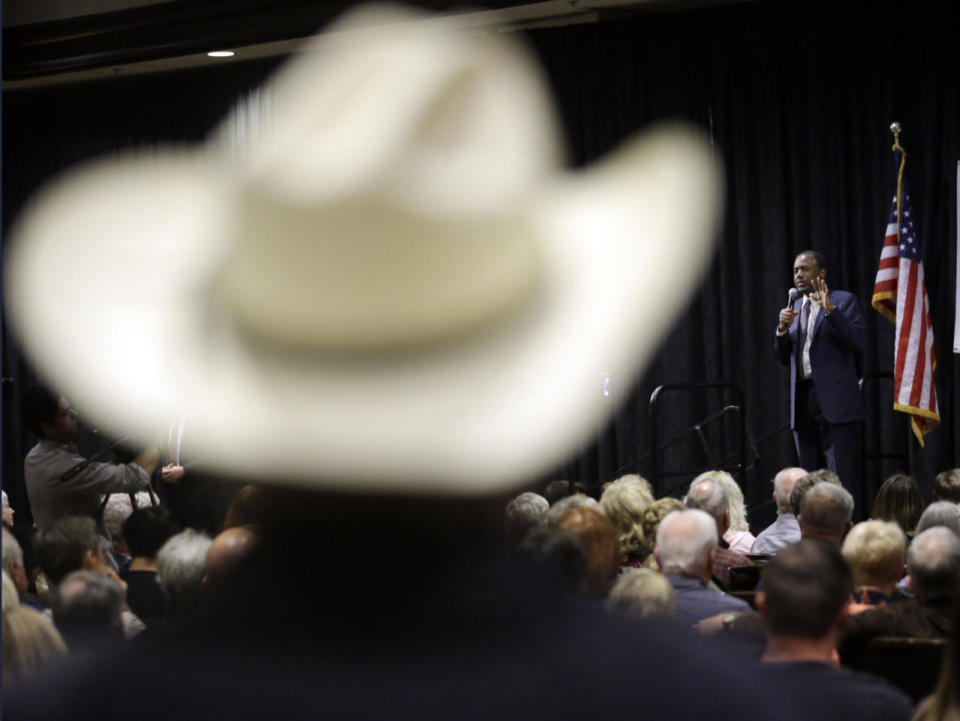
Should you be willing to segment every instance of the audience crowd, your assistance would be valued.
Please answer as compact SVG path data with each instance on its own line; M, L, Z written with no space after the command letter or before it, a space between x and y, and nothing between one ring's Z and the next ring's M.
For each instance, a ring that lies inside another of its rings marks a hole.
M657 623L702 643L725 642L734 657L751 659L771 684L780 684L805 717L857 719L947 719L960 711L956 613L960 608L960 471L947 471L937 476L934 502L924 508L915 481L899 473L883 483L868 520L854 525L854 500L832 472L785 468L771 481L777 519L752 535L742 491L729 473L709 470L693 479L682 498L656 498L649 482L635 474L605 484L595 499L584 486L554 481L541 494L528 490L509 501L504 514L505 539L517 559L550 580L556 593L581 598L600 612L628 623ZM217 537L178 524L171 512L153 501L113 505L124 509L108 545L93 518L66 515L44 529L24 532L5 509L3 535L3 687L14 690L72 664L164 637L175 637L203 622L218 589L235 587L262 535L260 520L274 513L267 494L250 485L236 493ZM914 650L897 658L897 645ZM917 685L918 662L925 674Z

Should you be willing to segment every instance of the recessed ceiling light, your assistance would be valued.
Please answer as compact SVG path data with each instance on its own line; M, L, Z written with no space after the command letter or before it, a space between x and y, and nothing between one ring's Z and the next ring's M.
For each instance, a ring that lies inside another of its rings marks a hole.
M233 51L224 50L220 51L212 51L207 53L208 56L215 58L233 57L235 54Z

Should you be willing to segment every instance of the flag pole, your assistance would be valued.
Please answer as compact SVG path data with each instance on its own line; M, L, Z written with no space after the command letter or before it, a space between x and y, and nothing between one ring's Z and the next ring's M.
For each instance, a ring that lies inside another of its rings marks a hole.
M894 137L894 143L891 149L895 152L900 150L900 161L897 176L897 186L896 190L897 198L897 223L899 232L900 220L900 211L902 204L902 182L906 158L907 154L904 148L900 145L899 138L902 128L899 122L895 121L890 124L889 128Z

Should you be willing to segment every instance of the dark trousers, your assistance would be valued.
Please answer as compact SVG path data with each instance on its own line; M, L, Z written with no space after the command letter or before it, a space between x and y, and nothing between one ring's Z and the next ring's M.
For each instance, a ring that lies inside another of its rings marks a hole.
M795 398L796 412L794 435L800 466L810 471L825 467L838 474L843 485L854 498L854 521L870 517L870 510L866 505L868 500L864 492L861 465L861 437L862 421L833 424L824 418L813 380L798 382Z

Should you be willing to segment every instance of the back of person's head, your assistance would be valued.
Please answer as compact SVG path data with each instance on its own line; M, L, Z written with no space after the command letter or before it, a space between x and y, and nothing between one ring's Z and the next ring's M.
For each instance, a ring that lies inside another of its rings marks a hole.
M692 481L688 494L684 500L687 508L702 510L712 517L719 528L725 515L729 509L729 496L721 483L710 477Z
M585 484L578 482L573 482L565 480L554 480L547 484L542 494L552 506L559 501L569 496L576 494L588 495L588 490Z
M611 522L600 512L588 507L578 507L569 510L557 520L556 527L576 534L586 548L586 565L579 589L587 595L599 598L606 596L619 571L620 553L619 539Z
M506 529L508 537L513 543L517 543L532 529L542 524L550 505L545 498L539 494L530 491L519 494L507 504L505 513Z
M697 476L691 484L691 488L700 480L712 479L721 485L726 493L728 500L728 507L730 512L729 529L736 531L749 531L749 524L747 520L745 501L742 490L732 475L725 471L719 470L709 470Z
M580 492L564 497L552 504L544 517L544 525L556 526L558 520L569 511L576 508L590 508L602 514L603 512L599 502L595 499Z
M23 567L24 563L23 551L15 536L6 528L0 529L0 536L2 536L2 566L4 570L8 570L12 565Z
M95 521L90 517L68 516L60 519L49 527L38 532L34 540L34 554L37 562L50 584L55 585L61 582L68 573L82 569L87 553L100 554L100 540Z
M2 611L2 684L5 691L40 672L52 662L66 655L67 647L61 635L49 618L31 608L18 605Z
M794 486L790 494L790 503L795 514L799 514L803 499L807 492L816 485L823 482L832 483L836 485L841 485L839 476L828 469L817 469L801 477L795 481Z
M928 506L921 515L916 527L915 533L919 534L931 527L942 526L948 528L960 537L960 506L951 501L936 501Z
M45 387L37 385L26 390L21 399L21 409L24 423L31 432L39 438L44 438L42 427L42 423L55 423L59 408L60 397Z
M832 541L839 546L850 527L854 504L851 494L841 486L830 483L817 483L804 495L798 517L804 537L816 537Z
M812 639L822 639L833 628L853 589L851 573L838 547L818 539L805 539L783 549L763 568L763 598L758 600L770 635Z
M167 540L157 553L157 573L156 580L164 592L169 610L173 615L184 614L194 605L200 594L206 566L206 556L213 539L208 536L191 528L187 528Z
M807 474L804 470L798 467L789 467L781 470L776 474L773 480L774 490L774 497L776 504L778 514L790 513L794 514L797 512L791 501L791 494L798 480Z
M663 575L647 568L642 568L629 571L620 577L612 588L605 604L608 612L614 615L634 620L648 618L671 617L676 613L676 597L672 586Z
M655 501L644 513L642 521L645 545L643 556L647 558L647 563L653 563L651 556L655 546L660 523L671 512L682 510L686 508L682 501L671 497L664 497Z
M672 512L666 515L659 525L656 544L657 559L663 573L680 573L702 577L709 568L711 553L717 546L718 536L716 524L713 518L704 511L697 509L687 509Z
M232 499L223 518L222 531L236 526L259 525L260 517L264 511L262 507L263 501L263 488L258 484L247 484L240 488Z
M937 526L926 530L916 536L910 545L907 554L907 566L912 589L921 603L942 599L956 599L960 593L960 539L949 529Z
M896 522L905 533L912 535L923 510L923 500L919 489L915 481L909 476L897 473L891 476L883 483L876 496L871 514L872 519Z
M167 540L179 531L180 527L172 513L169 509L159 506L150 507L136 510L128 517L123 526L123 535L131 556L135 558L139 557L154 558L159 550Z
M109 577L89 571L73 571L63 579L52 594L51 607L54 622L72 652L95 649L101 646L124 641L122 614L125 598L124 590Z
M234 577L247 571L245 565L259 544L260 536L256 526L235 526L224 530L214 538L208 549L206 557L204 582L208 587L223 585Z
M933 487L933 501L948 501L954 503L960 503L960 468L955 468L938 473L935 477Z
M898 525L892 522L871 520L855 525L844 539L842 553L852 572L854 584L858 586L885 586L896 583L903 575L904 560L906 548L906 537Z
M642 522L643 514L654 502L649 483L638 475L627 475L605 485L600 500L600 506L607 517L613 524L619 536L623 561L640 560L648 552Z
M523 556L546 571L565 591L574 592L578 588L586 568L587 552L582 542L575 533L554 527L541 526L533 529L524 537L518 548Z

